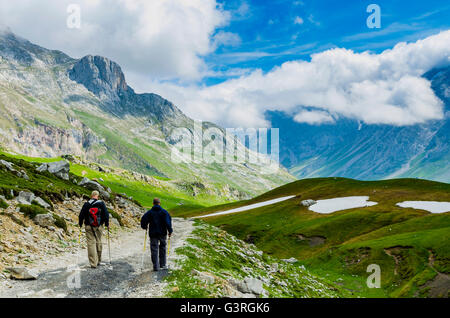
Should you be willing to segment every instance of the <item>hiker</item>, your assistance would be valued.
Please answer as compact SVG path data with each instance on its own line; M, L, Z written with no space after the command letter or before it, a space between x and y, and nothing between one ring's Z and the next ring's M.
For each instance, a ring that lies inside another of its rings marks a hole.
M171 237L173 231L171 217L167 211L161 207L161 203L159 198L154 198L152 208L144 214L141 220L141 228L146 230L149 225L149 232L151 251L151 255L154 271L158 271L160 269L167 269L166 264L166 259L167 233ZM159 263L157 262L159 257Z
M102 228L104 224L107 227L109 232L109 213L105 204L102 200L99 200L99 191L93 191L91 195L91 199L84 204L79 215L79 223L80 229L85 223L85 228L89 261L91 268L95 268L101 264L102 248Z

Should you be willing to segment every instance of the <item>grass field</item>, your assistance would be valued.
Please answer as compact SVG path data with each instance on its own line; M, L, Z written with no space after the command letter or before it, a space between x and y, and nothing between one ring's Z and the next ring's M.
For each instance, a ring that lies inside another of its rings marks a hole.
M211 217L205 219L208 223L218 226L241 239L251 242L267 253L282 258L295 257L309 269L318 274L332 277L357 295L376 297L390 296L395 297L424 296L448 296L448 284L443 277L447 277L450 272L450 213L432 214L426 211L397 207L396 203L406 200L450 201L450 184L414 179L402 179L379 181L360 181L342 178L319 178L300 180L275 189L251 200L207 208L199 207L176 207L171 212L177 216L190 216L201 215L295 194L294 198L276 204L238 213ZM350 209L328 214L315 213L302 205L301 201L307 199L323 199L358 195L368 196L379 204L370 207ZM367 289L365 282L368 275L366 271L368 264L378 264L381 269L381 289ZM432 281L438 277L443 281Z

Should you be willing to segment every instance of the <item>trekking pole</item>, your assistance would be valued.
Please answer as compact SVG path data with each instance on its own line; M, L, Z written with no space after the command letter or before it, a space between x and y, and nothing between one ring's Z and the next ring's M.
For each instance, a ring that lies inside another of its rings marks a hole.
M168 242L167 257L167 267L169 270L169 264L170 248L170 243L171 237L169 234Z
M79 229L78 244L77 262L77 266L79 266L79 259L81 252L82 248L81 243L82 232L82 228L80 227Z
M141 271L143 271L144 267L144 262L146 247L146 243L147 239L148 229L149 225L148 224L146 230L145 234L144 243L142 259L141 266Z
M108 225L108 243L109 257L109 261L111 267L111 256L110 241L110 228Z

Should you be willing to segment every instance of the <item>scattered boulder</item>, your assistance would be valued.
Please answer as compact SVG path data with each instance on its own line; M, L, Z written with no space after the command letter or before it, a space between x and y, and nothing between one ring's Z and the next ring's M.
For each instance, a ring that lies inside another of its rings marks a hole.
M43 164L37 168L37 171L42 172L47 171L62 179L67 180L69 180L70 165L67 161L63 160L57 162L45 163Z
M196 275L200 280L208 284L214 284L216 280L216 276L208 272L201 272L197 270L193 269L192 272L192 274Z
M253 294L260 295L264 294L265 293L265 289L263 288L263 284L261 280L254 278L246 278L245 281L245 285L246 283L249 292Z
M243 294L229 284L225 284L223 287L222 291L223 293L223 297L230 298L243 298Z
M317 203L317 201L310 199L305 200L301 201L301 204L306 207L309 207Z
M45 208L45 209L49 209L51 207L50 204L49 204L41 198L39 197L35 197L34 200L35 201L41 206Z
M17 176L26 180L29 181L30 179L25 170L21 170L20 172L17 172Z
M35 197L34 193L25 191L20 191L18 196L16 199L16 200L19 204L30 205L33 200L35 200L36 197Z
M229 281L231 285L236 287L238 291L239 291L244 294L262 295L266 293L265 289L263 287L263 282L260 280L252 277L248 277L243 280L238 280L232 279Z
M282 259L284 262L293 264L294 263L295 263L299 261L295 258L293 256L292 258L286 259Z
M47 213L49 214L40 214L36 215L33 219L34 223L42 227L50 228L50 227L54 225L55 221L51 213Z
M16 171L13 167L13 163L3 160L0 160L0 165L1 165L5 166L8 170L12 172L16 172Z
M6 269L10 272L10 277L11 279L22 280L33 280L37 279L38 275L38 274L34 272L23 267L19 267L15 268L10 267Z
M106 191L105 191L104 187L97 182L89 179L85 177L77 184L91 190L98 190L102 197L107 199L110 198L110 194Z

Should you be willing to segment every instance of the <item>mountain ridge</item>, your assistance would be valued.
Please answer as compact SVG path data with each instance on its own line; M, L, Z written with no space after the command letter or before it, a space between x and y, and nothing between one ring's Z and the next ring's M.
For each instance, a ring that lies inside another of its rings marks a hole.
M449 138L450 132L450 66L432 69L422 76L430 80L432 88L437 96L443 101L445 116L442 120L435 120L427 123L401 127L385 125L366 125L351 119L339 119L332 123L327 123L320 125L310 125L302 123L297 123L287 114L280 112L270 112L265 115L274 127L285 127L280 133L280 144L281 162L293 174L299 178L322 177L330 176L355 178L363 180L376 180L397 177L416 177L446 182L450 182L450 175L448 165L450 158Z
M0 35L0 118L0 145L13 152L35 157L57 157L68 153L111 166L115 166L145 174L203 184L221 188L231 187L250 196L295 179L282 169L271 175L262 175L257 172L264 168L262 164L234 164L176 163L170 160L174 142L171 135L174 128L185 127L193 134L194 121L188 117L171 102L156 94L150 93L138 94L129 86L119 65L104 57L88 55L79 59L74 59L59 51L43 48L4 30ZM249 151L239 142L236 146L238 152ZM203 128L219 126L205 122Z

